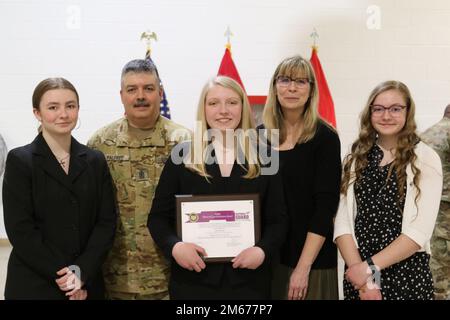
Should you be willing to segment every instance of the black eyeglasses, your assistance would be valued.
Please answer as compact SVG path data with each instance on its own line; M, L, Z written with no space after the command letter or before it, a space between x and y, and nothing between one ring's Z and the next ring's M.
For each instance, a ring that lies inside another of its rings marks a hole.
M292 82L294 83L295 87L300 88L305 88L308 84L313 83L307 78L299 78L293 79L287 76L279 76L276 78L276 82L278 86L283 87L288 87L291 83Z

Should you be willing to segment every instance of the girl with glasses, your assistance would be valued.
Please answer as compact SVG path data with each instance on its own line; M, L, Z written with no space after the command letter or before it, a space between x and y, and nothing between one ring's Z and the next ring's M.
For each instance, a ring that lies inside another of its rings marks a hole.
M361 115L359 138L353 143L350 154L344 159L341 199L335 223L334 237L346 264L344 287L345 299L384 299L388 300L413 299L433 299L433 283L429 265L430 253L430 240L437 216L442 186L442 171L440 159L434 151L420 140L416 132L415 113L415 105L409 90L405 84L397 81L387 81L380 84L373 90Z

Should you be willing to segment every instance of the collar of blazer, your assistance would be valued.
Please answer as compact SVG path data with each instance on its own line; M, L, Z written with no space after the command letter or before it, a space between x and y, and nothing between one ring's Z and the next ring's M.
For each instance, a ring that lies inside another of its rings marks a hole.
M42 135L42 133L40 133L31 144L33 148L32 150L36 162L47 174L55 179L70 190L73 190L73 184L79 175L86 169L87 165L86 157L88 148L80 143L72 137L71 142L70 158L71 158L69 166L69 174L67 175L61 167Z

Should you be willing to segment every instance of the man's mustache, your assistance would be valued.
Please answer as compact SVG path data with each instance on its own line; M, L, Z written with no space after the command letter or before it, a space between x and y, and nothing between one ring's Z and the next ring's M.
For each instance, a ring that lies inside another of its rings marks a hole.
M149 103L145 100L138 100L134 105L134 107L148 107L149 105Z

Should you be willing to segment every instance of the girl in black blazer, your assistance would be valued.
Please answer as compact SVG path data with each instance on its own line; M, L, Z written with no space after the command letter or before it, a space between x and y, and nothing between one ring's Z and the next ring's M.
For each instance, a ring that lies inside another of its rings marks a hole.
M87 298L100 299L104 297L104 288L101 266L112 244L116 220L115 208L111 180L106 161L100 152L94 151L79 143L70 135L78 120L79 100L77 92L73 85L63 78L52 78L41 81L33 93L33 113L41 123L40 132L32 143L9 151L7 159L3 187L3 204L5 225L8 237L13 247L9 260L5 290L5 299L59 299L82 300Z
M148 226L154 240L172 262L169 289L170 299L270 299L271 256L277 252L285 237L286 225L286 217L281 180L277 174L260 174L263 169L248 149L237 143L231 145L231 139L225 140L226 129L233 134L236 129L248 130L253 128L248 100L243 90L237 82L227 77L219 76L208 82L203 89L200 99L197 119L202 129L199 133L200 138L185 148L184 159L177 159L177 154L173 151L164 168L157 187L148 221ZM175 224L176 218L175 195L188 194L201 195L216 194L244 194L247 193L259 193L261 208L261 239L253 246L243 250L229 262L219 263L205 263L201 256L208 256L208 252L197 244L184 242L177 236ZM236 155L240 151L245 157L245 164L241 165L236 162ZM215 137L210 141L205 138L207 129L215 130ZM199 154L199 161L191 161ZM193 148L200 143L201 148Z

